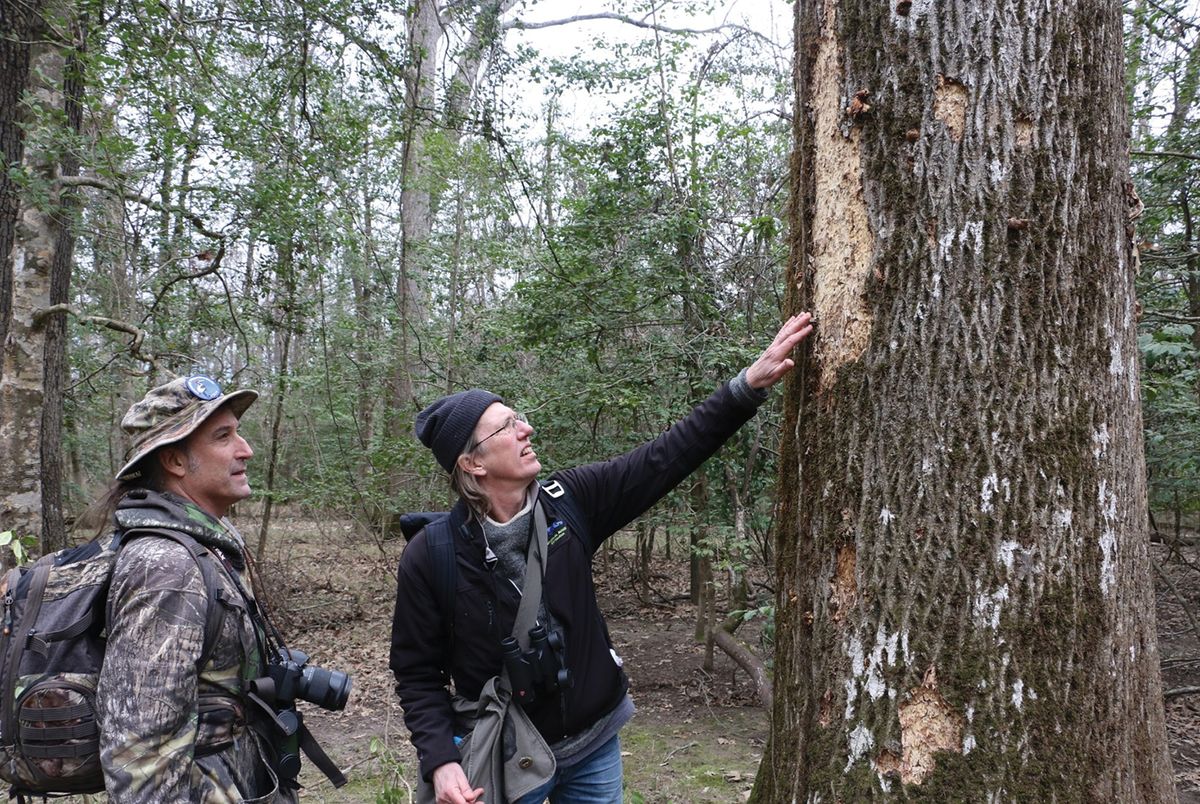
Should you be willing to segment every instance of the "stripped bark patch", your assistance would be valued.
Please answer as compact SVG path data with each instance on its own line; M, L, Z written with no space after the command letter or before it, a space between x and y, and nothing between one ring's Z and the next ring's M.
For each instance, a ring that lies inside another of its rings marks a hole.
M910 691L908 699L898 707L901 730L902 758L900 770L902 783L920 785L935 769L935 753L939 751L962 752L963 719L947 703L937 690L936 669L930 666L921 685Z
M832 619L834 623L840 623L844 621L849 611L857 601L857 588L855 576L856 562L856 549L854 545L845 545L838 552L834 575L830 584L831 590L831 597Z
M881 777L888 778L901 778L902 761L901 758L891 751L884 749L877 756L875 760L875 770Z
M1027 149L1033 144L1033 124L1030 119L1023 117L1017 120L1015 126L1015 143L1018 149Z
M873 318L866 304L865 289L874 242L869 224L862 184L860 133L858 126L846 123L851 104L843 99L842 56L837 39L836 0L826 0L813 78L816 145L814 172L815 181L812 254L814 283L814 311L819 322L819 340L815 349L825 377L832 377L839 366L857 360L866 349ZM865 110L864 97L857 97L860 112Z
M832 721L832 713L833 697L831 688L827 688L822 698L821 704L818 715L818 723L823 727L828 727Z
M953 79L938 75L933 110L933 115L946 126L952 139L956 142L961 141L965 128L968 99L967 89L964 85Z

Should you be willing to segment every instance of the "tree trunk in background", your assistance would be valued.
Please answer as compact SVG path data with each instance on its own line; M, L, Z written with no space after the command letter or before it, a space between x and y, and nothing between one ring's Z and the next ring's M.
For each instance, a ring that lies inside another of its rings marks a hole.
M439 46L444 29L434 0L416 0L410 8L408 26L411 63L405 77L405 111L408 121L403 160L403 183L400 200L401 233L399 271L395 281L396 329L395 360L384 408L387 435L394 444L411 439L412 415L416 400L414 381L418 368L418 360L412 345L414 328L422 326L425 318L426 245L432 228L431 179L425 139L430 135L435 99ZM405 466L397 465L387 469L387 507L382 513L381 531L386 534L398 531L399 503L407 474Z
M460 139L488 46L492 46L504 32L499 17L514 5L516 0L487 0L447 8L447 17L442 20L434 0L415 0L408 9L408 25L411 60L405 75L405 107L409 122L403 162L403 185L401 193L401 219L400 270L396 282L397 329L396 358L385 409L388 437L395 443L411 439L413 419L419 405L415 382L420 372L415 335L424 327L427 313L428 243L438 200L431 191L434 181L426 140L435 129L434 111L438 106L436 90L441 43L452 20L466 20L466 38L446 93L444 107L447 137L453 145ZM396 508L410 474L408 466L398 465L388 468L387 497L393 509L384 512L381 530L385 533L393 532L400 511Z
M277 280L283 284L283 300L279 307L283 326L271 409L270 440L266 447L268 454L264 493L264 503L256 552L256 560L261 564L265 559L269 533L274 507L274 495L281 440L280 433L289 383L289 361L291 357L293 336L296 326L296 292L297 284L294 243L288 243L279 249L278 257Z
M1136 255L1131 236L1120 4L1055 0L1038 5L797 0L790 309L813 309L819 322L790 388L781 466L775 700L770 738L753 801L864 801L892 795L935 801L1174 801L1175 795L1165 733L1149 561L1133 283Z
M38 534L43 552L65 544L62 504L62 420L65 362L66 316L39 316L47 306L67 302L73 256L73 236L70 229L74 203L71 191L51 190L49 206L37 206L26 198L19 199L8 263L11 267L11 304L5 339L1 344L4 368L0 372L0 455L0 519L19 533ZM42 111L29 139L24 144L23 169L51 187L56 174L75 175L79 165L69 149L58 149L51 126L60 118L75 135L80 129L82 87L78 61L71 42L76 20L60 6L35 8L29 38L27 92ZM19 119L27 126L35 121L19 111Z
M30 12L26 4L0 3L0 157L5 165L20 165L23 155L23 137L19 123L21 115L19 104L27 85L29 68ZM12 314L13 290L13 247L18 211L18 194L9 170L0 170L0 349L6 342ZM0 360L0 380L3 379L4 364Z

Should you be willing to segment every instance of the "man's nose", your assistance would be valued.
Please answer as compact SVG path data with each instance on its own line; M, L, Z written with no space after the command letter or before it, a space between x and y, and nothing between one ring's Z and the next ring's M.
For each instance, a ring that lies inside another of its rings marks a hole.
M237 457L243 460L247 460L254 456L254 452L246 439L239 435L237 436L238 446Z

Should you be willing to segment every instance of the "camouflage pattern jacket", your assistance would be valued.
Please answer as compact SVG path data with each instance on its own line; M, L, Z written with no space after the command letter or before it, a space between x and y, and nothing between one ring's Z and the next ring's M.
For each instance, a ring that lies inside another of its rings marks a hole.
M240 692L248 681L263 674L260 634L231 575L243 566L242 538L227 521L218 521L185 499L169 494L135 489L119 503L114 517L120 531L141 526L179 530L220 555L218 575L222 601L209 602L200 569L185 548L169 540L150 537L133 540L123 548L112 575L108 601L108 643L97 691L101 757L107 793L114 804L158 802L292 802L295 795L278 789L271 761L272 751L252 710L247 710ZM211 659L198 675L196 667L202 648L209 604L227 607Z

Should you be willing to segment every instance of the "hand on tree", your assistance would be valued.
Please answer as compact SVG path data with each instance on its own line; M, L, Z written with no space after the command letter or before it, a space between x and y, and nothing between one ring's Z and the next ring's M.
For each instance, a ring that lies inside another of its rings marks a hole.
M771 344L749 368L746 377L748 384L755 389L771 387L789 371L794 367L795 363L789 356L796 345L806 338L813 330L811 313L805 312L790 318L784 323Z
M432 782L434 787L436 804L484 804L482 797L484 792L482 788L472 789L460 763L445 763L435 769L432 776Z

